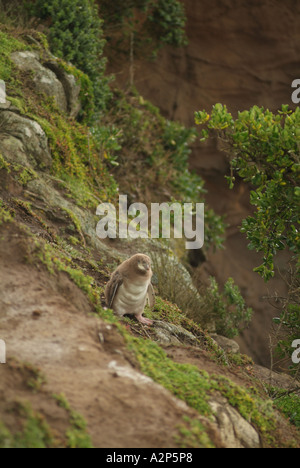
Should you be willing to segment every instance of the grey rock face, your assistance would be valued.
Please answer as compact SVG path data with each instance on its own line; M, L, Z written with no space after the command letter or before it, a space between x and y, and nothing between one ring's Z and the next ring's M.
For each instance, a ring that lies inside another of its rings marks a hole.
M67 112L67 100L62 83L60 82L53 71L44 67L40 62L38 52L32 51L24 51L20 52L16 52L11 55L11 58L17 68L23 71L32 73L32 78L34 86L39 93L43 93L48 96L53 97L57 105L62 111Z
M236 409L229 405L226 399L220 397L220 400L211 400L210 405L214 413L214 417L218 427L222 442L226 448L260 448L260 440L258 434L251 424L240 415Z
M32 81L37 92L54 98L55 101L60 110L67 113L72 117L76 117L81 108L79 96L80 92L80 86L78 85L74 76L69 74L62 68L58 64L55 60L55 58L41 62L41 61L38 51L23 51L19 52L16 52L11 55L11 58L17 68L24 72L28 72L32 74Z
M32 120L17 114L8 110L4 110L0 112L0 153L9 161L14 164L18 164L29 167L44 169L51 167L52 161L51 155L48 146L48 141L45 133L39 124Z

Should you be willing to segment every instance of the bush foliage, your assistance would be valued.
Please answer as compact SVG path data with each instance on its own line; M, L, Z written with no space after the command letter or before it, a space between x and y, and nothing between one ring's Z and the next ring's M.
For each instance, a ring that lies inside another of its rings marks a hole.
M40 19L47 25L49 30L48 37L49 42L52 52L58 57L70 62L82 71L87 74L93 84L95 99L95 104L98 109L105 109L108 100L110 96L110 91L108 85L108 78L104 76L106 65L106 60L103 55L105 41L103 37L102 22L99 17L97 7L92 0L37 0L28 2L28 8L31 15Z
M278 251L288 249L299 258L300 250L299 222L300 216L300 157L299 153L300 135L300 108L293 112L285 106L276 114L262 108L255 106L248 111L240 112L236 121L223 105L218 104L213 107L211 115L205 112L196 112L196 124L205 124L207 128L203 132L203 140L209 137L209 131L213 130L225 143L230 155L230 161L232 173L228 178L231 188L235 182L234 172L253 186L250 201L256 208L255 214L244 220L242 230L247 236L250 241L249 248L263 253L263 263L255 269L260 274L267 280L274 276L274 257Z
M234 119L223 104L215 104L210 115L205 111L195 112L195 120L197 124L204 125L202 132L202 140L206 140L211 135L215 135L222 140L225 149L230 155L231 175L227 177L231 188L233 187L236 174L252 187L250 202L256 209L253 215L246 218L242 224L242 230L247 236L250 242L249 248L263 253L263 263L255 269L266 281L275 275L274 259L279 251L288 250L292 258L294 280L289 289L288 297L284 302L281 315L276 319L276 323L286 331L287 338L279 343L282 350L290 355L290 345L293 339L299 338L300 321L299 284L299 273L300 251L300 150L300 107L294 111L290 110L288 105L283 105L281 109L276 113L255 106L249 110L238 113L238 117Z
M128 41L125 39L133 33L135 46L135 52L144 54L148 48L149 55L157 52L163 45L182 46L187 45L187 39L185 31L185 27L186 19L184 6L182 2L178 0L134 0L128 1L116 0L112 2L109 0L98 0L101 16L104 20L104 28L108 39L118 51L128 52Z

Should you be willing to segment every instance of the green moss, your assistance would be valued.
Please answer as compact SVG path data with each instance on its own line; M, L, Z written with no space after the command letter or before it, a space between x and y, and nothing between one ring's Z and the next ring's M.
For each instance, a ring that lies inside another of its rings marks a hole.
M52 431L44 418L40 413L33 410L29 402L25 403L17 403L16 406L15 411L22 420L22 430L14 434L8 430L4 423L0 421L0 448L48 448L56 446L55 441Z
M155 305L153 310L149 309L149 315L153 318L157 320L165 320L169 321L175 325L182 325L182 320L183 322L184 317L182 312L177 305L173 304L170 302L163 299L158 296L156 298Z
M16 448L45 448L53 446L54 439L51 430L49 426L43 417L40 413L34 411L29 404L20 404L19 409L20 413L25 419L25 420L22 432L15 435L15 439L14 444Z
M0 421L0 448L12 448L13 446L13 437L11 433L2 421Z
M63 114L56 105L53 99L36 94L31 85L31 80L16 69L10 58L11 52L30 49L29 45L15 39L11 35L0 30L0 40L1 44L0 57L0 77L6 81L8 95L7 99L23 114L39 123L47 135L53 160L52 174L63 182L70 195L76 202L80 206L93 209L102 201L110 201L117 196L117 185L112 175L110 175L103 159L99 155L93 138L88 127L84 123L79 123ZM93 91L92 86L87 76L78 69L59 60L58 64L64 68L68 73L72 73L80 83L81 89L82 104L85 114L90 116L93 111L92 107L93 97ZM25 168L19 176L19 180L24 186L29 182L31 175ZM3 166L3 157L0 163Z
M3 169L5 169L9 174L11 170L11 168L10 170L11 164L6 161L2 155L1 153L0 155L0 170Z
M100 288L97 287L93 278L83 273L83 271L75 266L72 262L72 259L57 247L49 244L44 244L41 242L35 242L35 252L32 254L33 258L28 260L33 262L37 258L43 263L51 274L55 274L55 272L60 271L67 273L72 280L86 295L93 305L100 305Z
M211 410L208 401L208 393L211 388L209 376L205 371L201 372L197 367L187 364L182 364L176 363L167 357L166 353L158 345L152 341L134 338L130 336L126 337L129 348L133 351L140 365L141 371L163 386L174 394L178 398L185 401L188 405L196 409L201 415L211 415Z
M25 101L21 98L9 96L7 96L7 101L8 101L19 110L22 115L25 115L27 111Z
M67 445L68 448L93 448L92 442L90 437L87 431L87 424L83 417L76 411L72 409L64 394L53 395L59 406L65 409L68 414L69 418L70 426L66 433Z
M81 243L79 242L81 241L77 240L79 239L73 236L69 236L69 241L72 245L76 246Z
M64 70L75 77L77 82L80 87L80 98L81 108L80 115L83 122L90 122L93 116L95 111L94 96L94 92L92 83L88 76L80 70L71 64L64 61L58 58L57 64Z
M0 51L0 78L6 82L10 80L11 78L13 66L9 56L14 52L29 49L29 47L22 42L21 42L10 35L0 30L0 42L1 46Z
M20 165L16 164L12 164L5 160L5 159L0 153L0 170L4 169L9 173L14 172L15 174L15 178L19 183L25 187L30 181L35 179L39 177L38 176L36 172L31 167L27 167Z
M16 359L10 358L7 364L10 369L14 371L17 370L22 377L23 377L24 383L27 387L36 392L40 391L42 387L47 381L45 376L43 372L37 367L27 362L22 362Z
M83 233L82 234L81 224L77 216L70 210L66 208L62 208L63 212L64 210L68 216L72 221L72 222L74 225L76 230L81 238L82 243L85 245L85 241Z
M245 368L251 370L254 364L254 363L252 358L246 355L238 353L227 353L227 357L230 364L232 364L236 366Z
M182 425L178 426L178 430L179 434L174 437L175 441L177 445L181 448L215 448L206 431L202 423L198 420L192 419L188 417L183 417L184 421Z
M13 216L11 212L7 207L5 203L0 199L0 225L9 222L13 220Z
M237 409L243 418L256 428L265 443L270 446L274 445L275 441L275 432L278 428L272 401L269 399L263 399L257 395L255 389L247 389L236 384L224 376L219 375L214 377L214 389L222 394L227 400L230 405Z
M99 203L99 201L111 201L117 194L117 185L112 175L110 175L103 161L98 155L95 143L91 134L87 126L79 123L72 119L67 119L57 108L53 101L48 99L43 101L37 106L32 107L30 116L39 123L47 135L53 160L52 173L64 182L72 198L76 201L77 205L89 208L95 208Z
M128 344L129 349L131 349L139 363L141 371L166 388L178 398L183 400L190 406L198 411L201 415L208 416L212 416L212 411L209 405L209 400L214 398L215 393L223 395L230 405L237 409L243 418L256 428L265 445L271 447L275 445L280 438L278 422L276 418L273 404L271 400L261 398L257 393L254 388L247 388L237 385L229 379L221 375L210 375L206 372L200 370L196 367L188 364L180 364L175 362L168 358L165 352L156 344L149 340L140 339L124 334L126 340ZM289 447L289 441L285 444Z
M13 169L16 173L16 177L15 177L18 182L25 187L26 187L29 182L33 180L38 178L37 174L32 168L24 167L17 165L13 165Z

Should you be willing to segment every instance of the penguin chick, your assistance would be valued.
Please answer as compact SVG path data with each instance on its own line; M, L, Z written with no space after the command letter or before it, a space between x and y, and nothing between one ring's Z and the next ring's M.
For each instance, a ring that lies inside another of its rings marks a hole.
M138 321L147 325L152 325L153 321L142 316L146 304L148 299L150 307L153 307L155 303L155 296L151 281L153 273L151 267L151 261L149 257L143 254L137 254L125 261L116 269L106 287L105 294L107 306L112 309L116 315L121 316L128 314L135 315Z

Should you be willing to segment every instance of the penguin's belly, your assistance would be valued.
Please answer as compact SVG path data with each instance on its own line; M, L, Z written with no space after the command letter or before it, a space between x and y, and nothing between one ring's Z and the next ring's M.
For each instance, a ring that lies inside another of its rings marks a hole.
M131 283L129 284L125 282L119 287L113 306L113 308L116 314L122 316L126 314L130 314L137 315L143 312L146 303L149 281L141 283Z

